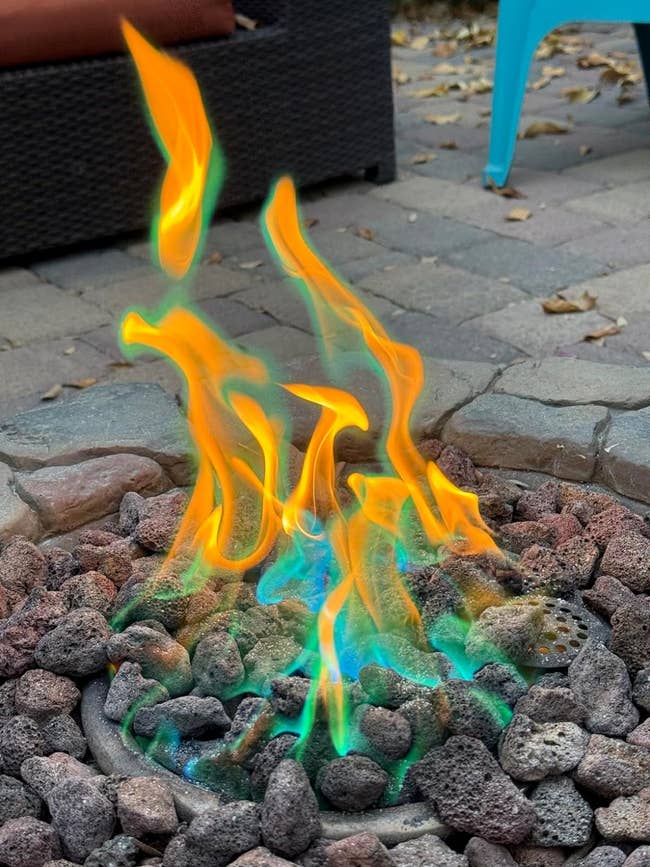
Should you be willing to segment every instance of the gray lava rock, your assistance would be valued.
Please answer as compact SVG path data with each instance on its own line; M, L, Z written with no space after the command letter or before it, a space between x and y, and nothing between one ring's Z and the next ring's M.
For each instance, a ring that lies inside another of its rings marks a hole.
M38 818L41 812L41 801L37 794L28 788L18 780L6 775L0 775L0 827L9 820L27 816Z
M633 685L633 690L632 694L634 702L646 712L650 712L650 667L641 670L636 674Z
M374 749L390 760L397 760L404 757L409 751L412 741L412 733L410 723L404 716L385 708L369 706L361 707L359 729Z
M422 867L422 865L432 865L432 867L468 867L468 858L453 851L445 842L435 835L431 834L426 834L418 838L401 843L391 849L389 853L396 867Z
M623 659L631 673L635 674L643 668L650 666L650 600L638 596L634 603L619 607L611 617L612 632L609 644L611 651Z
M422 697L405 702L399 709L399 714L408 720L412 734L412 741L417 747L419 754L422 755L430 750L434 746L440 745L445 739L445 733L444 728L431 699Z
M20 771L22 779L42 798L46 799L50 791L66 779L71 777L90 778L98 774L90 767L63 753L55 753L48 757L36 756L27 759L22 763Z
M260 743L265 739L273 721L272 707L269 701L261 697L249 696L240 702L233 717L231 726L224 736L224 740L230 747L235 749L236 761L242 762L260 747Z
M66 753L76 759L82 759L87 749L87 741L78 725L70 715L61 715L52 718L44 724L41 730L45 746L45 753Z
M120 784L117 790L117 814L124 832L135 837L157 834L164 835L174 833L178 827L178 820L173 796L168 786L156 777L133 777Z
M562 774L576 767L586 752L589 734L573 723L565 722L539 724L524 715L515 715L502 737L499 748L499 756L502 767L514 779L529 781L538 781L550 775Z
M366 867L366 865L373 865L373 867L395 867L395 862L382 843L375 835L363 832L329 844L327 851L327 867Z
M394 670L373 663L363 667L359 673L359 682L372 701L379 705L394 709L399 708L404 702L419 697L423 692L423 688L418 684L404 677Z
M139 621L154 620L160 623L171 632L182 626L190 603L190 597L184 590L183 579L173 573L157 574L148 582L139 582L132 577L121 589L113 605L113 610L117 613L127 611L129 621Z
M564 721L582 725L586 712L586 708L576 697L573 691L567 687L535 685L530 688L529 692L518 701L515 707L515 714L524 715L536 722L543 723Z
M74 861L82 861L112 836L115 824L115 813L113 805L90 781L79 778L69 778L51 790L48 795L47 802L52 819L52 824L61 839L64 855Z
M187 850L187 846L184 834L179 834L172 838L165 849L163 857L163 867L204 867L200 864L191 864Z
M284 759L270 775L261 812L261 833L264 844L272 851L291 858L303 852L321 834L321 824L318 803L310 785L309 780L302 766L293 760Z
M275 712L290 718L297 718L301 714L308 696L312 683L310 679L293 676L274 679L271 684L271 703Z
M260 820L260 806L251 802L241 801L236 803L208 809L192 820L185 836L188 856L192 859L192 864L206 865L214 863L214 867L227 864L236 856L259 846L261 841Z
M186 695L193 688L193 680L189 656L186 649L167 634L144 624L139 623L128 627L121 633L112 636L107 645L107 655L111 662L120 663L126 660L140 664L144 676L158 681L164 685L171 696Z
M44 635L39 642L34 653L34 659L40 667L55 673L72 677L84 677L103 671L107 662L106 647L111 631L104 617L98 612L92 609L78 609L60 619L54 629Z
M0 685L0 725L18 713L15 704L15 696L18 680L13 679L6 681Z
M510 718L510 710L498 699L494 699L491 694L482 690L473 682L460 680L450 680L434 689L433 697L434 711L443 725L451 734L478 738L491 747L496 745L501 731Z
M625 742L600 735L592 735L585 753L573 776L578 784L607 798L636 794L645 788L650 787L650 752L644 749Z
M0 862L7 867L39 867L48 861L58 858L61 853L59 840L55 831L49 824L32 817L9 819L0 829Z
M109 719L120 722L124 720L129 711L137 705L138 708L148 706L167 701L170 697L167 689L154 679L143 677L140 664L124 661L120 666L111 683L107 694L104 706L104 713Z
M40 728L36 722L27 716L17 715L4 723L0 729L0 771L11 775L18 776L23 761L29 757L42 755L45 751L45 745Z
M27 672L20 677L16 686L15 703L17 713L31 717L40 722L61 714L70 714L78 704L80 697L80 692L73 681L68 678L40 669L34 669Z
M532 805L505 774L483 743L473 738L453 736L443 746L435 748L422 760L415 765L415 775L419 789L438 813L442 821L463 832L479 836L490 842L504 844L520 843L528 834L535 823L535 813Z
M504 605L485 609L471 627L467 636L465 647L466 653L473 660L500 660L504 655L513 661L519 661L527 656L530 646L536 644L541 633L542 625L542 610L540 606L524 605Z
M488 663L476 672L474 676L474 683L486 692L504 701L511 709L521 697L526 694L528 687L524 679L514 666L505 665L501 663Z
M600 575L590 589L583 591L582 596L584 601L594 610L609 619L619 607L633 603L636 595L613 576Z
M512 853L520 867L565 867L565 851L558 847L541 847L528 844L513 848Z
M219 700L213 697L182 696L150 706L140 708L135 714L133 727L136 734L150 738L154 736L159 728L163 727L176 732L182 737L203 737L227 730L231 726L231 721Z
M267 692L272 681L281 673L288 669L292 662L302 654L302 648L291 638L279 635L260 639L246 655L243 661L247 678L253 691L263 693Z
M625 735L639 723L639 713L632 701L632 688L628 672L623 661L599 642L589 638L569 667L568 671L571 688L579 701L586 707L585 727L593 733L615 736Z
M478 837L472 837L467 844L465 851L465 855L468 859L469 867L518 867L516 863L509 852L505 847L490 843Z
M593 813L591 808L578 791L570 778L559 776L545 779L536 786L531 796L531 800L535 809L537 818L531 836L532 843L537 845L555 847L559 846L576 847L586 844L590 838L593 824Z
M375 762L366 756L356 755L348 755L330 761L323 765L318 775L317 784L320 791L333 806L344 811L359 812L376 805L383 794L388 782L388 774Z
M219 698L225 695L230 690L243 682L245 675L245 671L238 646L235 640L225 632L209 634L197 645L192 662L192 670L196 687L200 689L203 694Z
M610 575L616 579L636 593L645 593L650 591L650 540L635 532L626 532L614 536L608 543L602 558L600 567L603 574Z
M613 800L608 807L595 809L596 828L605 840L619 842L650 842L650 789L644 789L639 794L626 797L620 797Z
M650 867L650 846L639 846L629 856L624 863L624 867Z
M132 837L122 834L107 841L91 853L84 862L84 867L135 867L140 851L136 840Z
M274 855L267 849L263 847L259 847L239 857L231 863L230 867L293 867L294 861L288 861L283 858Z
M611 846L598 846L583 859L579 860L573 867L622 867L626 859L626 855L619 848Z
M626 740L629 743L649 749L650 749L650 718L647 718L644 722L627 735Z
M26 602L7 619L0 622L0 677L12 678L22 674L34 664L34 652L41 638L67 611L59 593L46 591L41 588L36 588L30 594Z
M251 786L254 797L263 797L271 774L280 762L289 756L290 752L298 741L298 736L290 733L284 733L274 738L266 744L262 750L254 756L251 775Z

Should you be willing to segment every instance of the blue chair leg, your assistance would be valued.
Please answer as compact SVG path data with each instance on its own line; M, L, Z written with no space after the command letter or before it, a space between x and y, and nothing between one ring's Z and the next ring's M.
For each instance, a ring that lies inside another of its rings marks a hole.
M634 25L645 77L649 100L650 98L650 24L646 23L637 23Z
M520 117L530 65L537 45L555 23L546 10L541 13L539 0L500 0L499 8L496 64L488 164L483 171L483 182L486 187L492 184L503 186L507 181L513 159Z

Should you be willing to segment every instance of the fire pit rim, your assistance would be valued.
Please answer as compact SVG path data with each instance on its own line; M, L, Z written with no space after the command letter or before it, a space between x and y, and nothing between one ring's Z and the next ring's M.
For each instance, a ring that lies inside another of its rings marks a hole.
M214 793L185 780L147 757L123 736L120 725L105 717L103 708L109 685L108 675L101 675L88 683L82 692L81 717L89 750L99 767L104 773L130 777L141 776L158 776L164 779L173 794L179 816L188 822L208 808L222 805L223 801ZM386 845L395 845L430 833L444 839L451 830L441 822L425 802L415 803L367 811L357 814L321 811L322 837L338 840L364 832L374 833Z

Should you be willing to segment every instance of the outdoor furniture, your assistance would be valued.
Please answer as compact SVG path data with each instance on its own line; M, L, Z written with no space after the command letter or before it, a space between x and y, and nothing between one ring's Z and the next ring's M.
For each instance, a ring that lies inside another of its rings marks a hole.
M339 0L234 0L235 11L261 22L258 30L237 30L232 36L189 43L173 51L193 69L201 87L208 112L227 158L229 175L219 203L222 208L262 199L276 175L290 171L301 186L360 171L378 182L393 180L395 169L388 3L383 0L354 4ZM139 88L131 59L124 54L0 70L0 165L2 173L2 206L0 210L0 259L118 235L149 227L163 165L141 107Z
M590 20L635 22L637 37L647 81L650 81L650 4L645 0L619 0L618 4L610 0L499 0L497 49L489 155L483 175L484 184L502 186L506 184L513 159L520 115L530 66L537 45L548 32L561 25L575 21Z

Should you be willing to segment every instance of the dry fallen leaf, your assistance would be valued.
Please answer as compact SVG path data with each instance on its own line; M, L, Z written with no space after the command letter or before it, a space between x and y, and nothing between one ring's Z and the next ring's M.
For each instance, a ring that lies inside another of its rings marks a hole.
M411 165L419 165L427 163L437 158L437 154L430 152L421 152L415 154L411 157L409 161Z
M620 328L626 327L628 324L628 320L623 316L619 316L616 321L616 325Z
M584 55L579 57L576 62L578 67L582 69L586 69L595 68L603 66L607 67L612 63L611 59L597 52L593 52L588 55Z
M207 257L206 262L209 265L216 264L220 264L223 260L223 255L219 251L215 251L215 252L211 254Z
M514 187L508 186L499 187L491 178L488 183L488 189L492 192L502 197L512 199L521 199L526 197L521 191Z
M587 104L591 102L599 96L600 92L596 89L579 86L574 86L570 87L564 88L561 91L561 95L571 103L583 104Z
M261 260L251 261L243 262L239 263L240 269L251 270L259 267L263 264Z
M70 346L63 350L63 354L67 356L74 354L76 350L76 346Z
M590 295L587 290L576 300L566 299L561 293L557 293L552 297L542 302L542 308L546 314L561 314L585 312L594 308L598 297Z
M413 50L417 51L421 51L425 49L429 43L429 36L425 35L421 35L411 40L409 47Z
M241 27L247 30L252 31L257 29L259 23L258 21L240 13L235 13L235 19L236 23Z
M55 384L49 389L41 396L41 400L46 401L54 400L61 394L63 390L63 386L60 384Z
M406 31L401 29L397 30L394 30L391 35L391 41L393 45L398 46L407 46L409 43L409 37Z
M453 113L451 114L427 114L424 119L429 123L436 125L448 125L457 123L461 118L461 113Z
M463 74L467 70L462 66L458 66L448 63L440 63L431 68L431 73L435 75L454 75Z
M97 379L92 377L87 377L75 381L63 383L66 387L78 389L84 389L89 387L97 383Z
M532 212L530 210L523 208L513 208L508 214L505 219L508 221L518 222L522 222L528 220L532 216Z
M650 351L643 351L642 353L641 351L641 355L646 361L650 361Z
M540 121L533 123L527 127L522 136L525 139L532 139L542 135L546 135L565 134L569 132L569 127L564 124L558 123L554 121Z
M598 342L602 340L606 337L619 334L621 330L617 325L613 324L608 326L605 326L584 336L582 341L591 342Z
M437 42L433 50L433 56L440 58L448 58L454 55L458 50L458 43L454 40L448 40L446 41L441 41Z
M397 68L395 68L393 72L393 80L399 85L403 85L409 83L411 80L411 76L404 71Z
M581 156L585 156L591 153L592 151L592 147L588 145L581 145L579 148L579 153Z
M303 220L304 226L309 229L319 224L319 219L315 217L308 217Z
M450 139L442 141L438 145L440 149L449 150L457 150L458 146L455 140Z
M361 238L370 241L374 239L375 235L374 231L370 228L366 227L359 227L356 231L356 235Z
M115 361L109 362L109 367L117 369L126 368L130 368L134 366L133 362L126 360L119 360Z
M442 82L434 86L410 92L408 95L413 98L420 99L425 99L443 96L447 94L449 90L449 86L446 82Z

